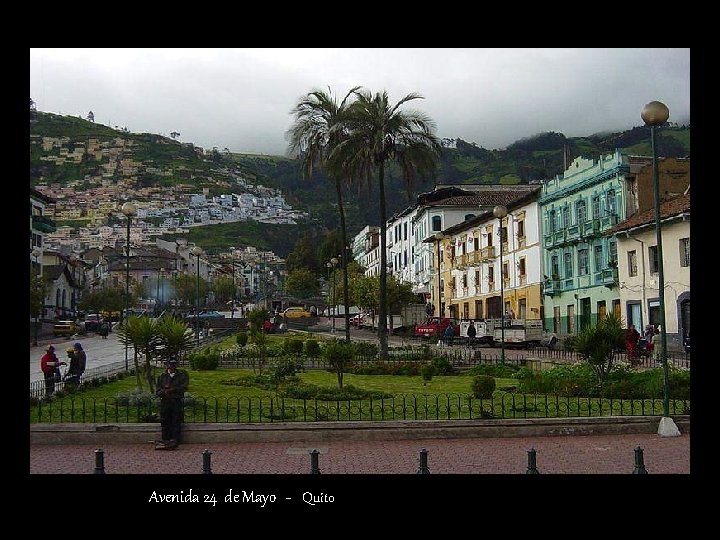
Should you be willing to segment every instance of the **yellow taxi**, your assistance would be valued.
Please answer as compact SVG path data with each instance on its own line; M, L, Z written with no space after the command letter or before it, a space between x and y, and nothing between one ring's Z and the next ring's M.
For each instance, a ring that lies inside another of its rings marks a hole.
M53 332L54 336L71 336L80 332L80 326L72 320L60 320L55 323L53 327Z
M307 310L301 307L288 307L283 313L284 318L301 318L312 317L311 313Z

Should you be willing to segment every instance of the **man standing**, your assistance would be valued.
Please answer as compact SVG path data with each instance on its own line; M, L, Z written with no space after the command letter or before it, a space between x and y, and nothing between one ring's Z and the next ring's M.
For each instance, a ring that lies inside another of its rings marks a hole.
M188 381L186 373L177 371L177 360L171 359L166 363L167 367L166 371L160 375L157 381L157 388L156 393L160 398L160 416L162 431L162 441L156 445L155 450L169 450L177 448L179 442L181 425L183 418L183 398L188 386Z
M41 357L40 366L44 377L46 396L51 396L54 392L56 379L55 375L56 369L59 375L59 366L66 365L66 362L60 361L55 354L55 348L53 345L49 345L46 350L46 354Z
M632 366L636 365L637 361L637 347L640 336L639 332L632 323L627 330L626 335L626 344L627 356L629 361Z

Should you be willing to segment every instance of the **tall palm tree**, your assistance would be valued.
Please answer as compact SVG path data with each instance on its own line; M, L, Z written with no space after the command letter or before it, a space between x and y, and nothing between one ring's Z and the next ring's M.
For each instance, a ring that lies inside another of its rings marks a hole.
M347 109L343 124L345 136L334 146L328 160L330 167L334 170L350 171L354 175L364 179L371 185L373 176L376 171L379 186L381 227L380 242L380 275L379 336L381 357L387 357L387 260L386 241L387 225L385 189L385 169L388 162L396 162L400 167L407 192L409 197L415 176L430 173L435 167L440 155L440 142L434 133L435 124L425 113L409 110L401 111L400 107L407 102L424 97L416 93L410 93L393 105L390 101L386 91L373 95L365 89L353 91L357 98Z
M141 374L145 377L150 392L154 394L154 383L153 370L151 362L158 344L158 336L156 330L156 321L148 317L140 316L131 316L126 318L117 331L118 339L120 343L133 347L134 351L134 363L138 389L143 389L142 377ZM138 354L144 354L145 361L142 367L139 365Z
M350 342L350 323L347 267L348 259L345 247L348 243L342 193L343 183L349 184L352 179L348 169L333 169L328 162L328 157L334 148L346 137L345 118L349 106L348 98L361 88L359 86L351 89L339 103L329 87L327 92L315 89L301 98L291 112L295 117L295 121L287 133L289 144L288 152L292 154L299 153L303 174L307 178L311 178L314 167L320 167L327 176L334 180L340 218L343 253L341 259L343 273L345 316L345 340Z

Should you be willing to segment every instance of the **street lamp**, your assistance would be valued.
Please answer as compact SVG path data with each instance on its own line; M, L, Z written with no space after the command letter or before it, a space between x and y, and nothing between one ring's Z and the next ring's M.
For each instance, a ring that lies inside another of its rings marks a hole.
M444 312L441 309L441 271L440 267L441 263L441 240L445 238L445 235L441 232L439 232L434 235L434 237L437 241L437 260L438 282L438 288L437 307L439 316L442 317Z
M39 276L41 272L40 259L42 255L42 250L36 246L32 251L32 255L35 259L35 266L38 268L33 268L32 271L35 276ZM42 305L38 312L35 313L33 346L38 346L38 341L37 343L39 329L38 328L40 321L40 316L42 312ZM40 298L43 306L45 298Z
M200 263L199 265L200 257L204 251L198 246L196 246L191 250L192 254L196 256L196 284L195 307L195 327L196 343L199 347L199 295L200 273Z
M336 303L337 305L336 298L336 277L335 268L339 261L335 256L330 260L333 270L332 269L333 275L332 298L333 302L332 311L333 315L332 326L332 333L335 333Z
M508 214L507 207L500 205L494 207L493 212L494 216L499 219L499 229L500 239L499 243L500 263L500 275L501 317L501 363L505 364L505 353L504 330L505 326L504 309L504 285L503 262L503 247L502 220Z
M130 282L129 273L130 245L130 226L132 217L137 215L137 208L132 202L125 202L121 208L122 213L126 216L127 220L126 251L126 283L125 308L122 318L124 323L129 310L129 286ZM125 345L125 370L128 371L128 344L126 340Z
M646 125L650 126L653 173L656 239L657 243L659 313L659 319L661 342L660 358L663 368L663 417L660 422L658 432L659 436L679 436L680 432L670 416L669 407L669 378L667 356L667 343L665 319L664 284L662 241L660 213L660 196L656 141L656 128L664 124L669 116L669 110L666 105L658 101L652 101L644 106L641 116Z

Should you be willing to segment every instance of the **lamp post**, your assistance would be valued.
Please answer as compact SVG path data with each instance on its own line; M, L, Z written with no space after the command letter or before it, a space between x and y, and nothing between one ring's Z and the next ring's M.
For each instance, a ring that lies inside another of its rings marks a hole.
M443 315L441 308L441 271L440 267L441 263L441 240L445 238L445 235L441 232L439 232L434 235L434 237L437 241L437 261L438 283L438 295L436 303L437 303L438 314L441 318Z
M41 272L41 267L39 263L40 259L42 255L42 250L37 246L32 250L32 254L35 259L35 265L37 269L33 268L32 271L35 277L39 276ZM40 321L39 321L42 310L42 306L44 303L44 298L41 298L42 305L40 307L38 312L35 313L33 346L38 346L38 341L37 343L39 329L38 328Z
M335 329L336 307L337 304L336 299L336 276L335 269L339 261L337 257L333 257L330 261L332 268L333 283L332 288L332 298L333 302L332 311L333 315L332 326L332 333L335 333Z
M192 250L192 254L196 257L196 284L195 307L195 329L196 343L199 347L199 295L200 273L200 268L199 261L202 254L202 250L199 246L195 246Z
M132 217L137 215L137 208L132 202L125 202L121 208L122 213L126 216L127 220L126 249L126 290L125 301L124 305L125 309L122 318L124 324L129 310L129 301L130 297L129 292L130 279L129 274L130 244L130 226ZM125 370L128 371L128 344L126 340L125 347Z
M501 363L505 364L505 354L504 331L505 326L504 309L504 286L503 263L503 245L502 222L503 218L507 215L507 207L500 205L494 207L493 212L494 216L499 219L499 229L500 239L499 243L500 263L500 286L501 308Z
M232 273L233 285L233 290L231 310L231 318L234 318L235 307L236 303L236 279L235 272L234 251L234 247L230 246L231 256Z
M662 436L679 436L680 432L670 416L669 407L669 378L667 356L667 341L665 319L664 284L663 259L660 208L660 195L656 140L656 128L664 124L669 116L669 111L666 105L658 101L652 101L644 106L641 116L646 125L650 126L653 174L656 240L657 247L659 312L659 320L661 340L660 360L663 367L663 417L660 422L658 434Z

